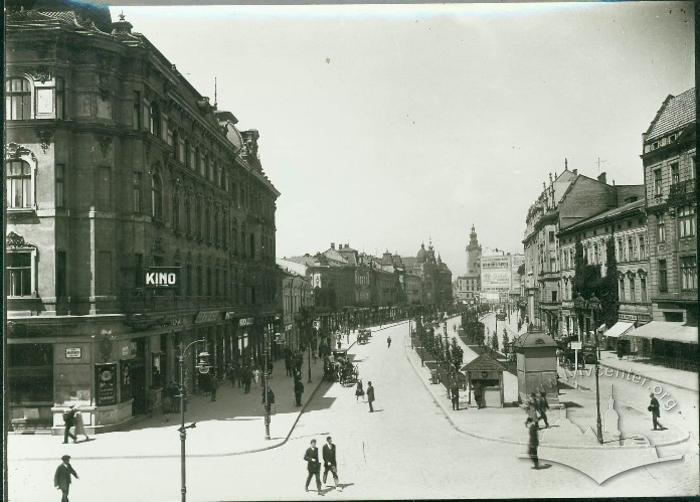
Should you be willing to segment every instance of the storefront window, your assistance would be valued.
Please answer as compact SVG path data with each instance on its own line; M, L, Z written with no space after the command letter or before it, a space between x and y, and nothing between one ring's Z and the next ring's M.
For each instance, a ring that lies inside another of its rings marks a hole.
M13 344L7 346L8 354L8 378L9 382L8 397L11 404L23 404L45 402L53 403L53 346L49 344Z

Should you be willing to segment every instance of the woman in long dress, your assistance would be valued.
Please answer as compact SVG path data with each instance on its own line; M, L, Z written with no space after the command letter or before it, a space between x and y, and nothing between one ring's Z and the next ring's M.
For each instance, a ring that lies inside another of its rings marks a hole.
M75 414L75 435L77 436L82 434L85 437L85 441L89 441L90 439L86 432L81 412L77 411Z

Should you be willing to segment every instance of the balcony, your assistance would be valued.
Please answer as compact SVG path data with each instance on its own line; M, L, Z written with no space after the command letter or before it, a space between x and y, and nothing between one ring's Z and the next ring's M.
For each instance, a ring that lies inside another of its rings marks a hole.
M695 191L695 179L688 179L671 185L669 191L667 202L669 206L676 207L688 205L697 202Z

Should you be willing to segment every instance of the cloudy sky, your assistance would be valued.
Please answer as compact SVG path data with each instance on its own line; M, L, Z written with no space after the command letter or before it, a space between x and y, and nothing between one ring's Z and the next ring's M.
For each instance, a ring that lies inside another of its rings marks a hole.
M331 242L348 242L356 249L380 253L386 249L413 256L422 242L431 239L455 275L464 273L469 226L475 224L482 245L521 252L526 210L540 192L549 173L560 173L567 157L570 168L593 177L604 171L619 184L642 183L641 136L665 97L694 86L694 24L692 3L643 3L390 5L360 6L322 6L112 7L114 19L122 10L137 32L144 33L202 94L213 97L214 77L218 79L218 108L233 111L242 127L260 129L260 154L264 168L282 194L277 203L277 237L279 257L325 250Z

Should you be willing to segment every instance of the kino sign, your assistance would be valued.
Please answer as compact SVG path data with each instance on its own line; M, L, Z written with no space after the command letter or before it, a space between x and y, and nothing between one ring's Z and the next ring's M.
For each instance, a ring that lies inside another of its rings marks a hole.
M177 288L179 284L179 267L149 267L145 272L145 288Z

